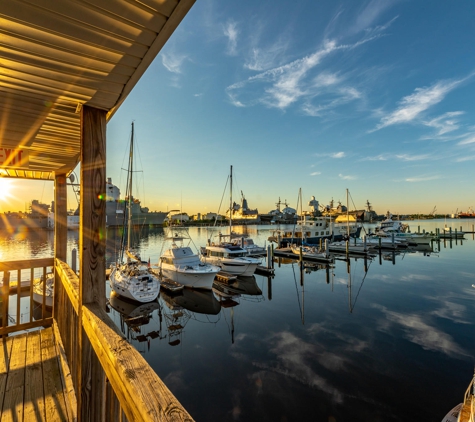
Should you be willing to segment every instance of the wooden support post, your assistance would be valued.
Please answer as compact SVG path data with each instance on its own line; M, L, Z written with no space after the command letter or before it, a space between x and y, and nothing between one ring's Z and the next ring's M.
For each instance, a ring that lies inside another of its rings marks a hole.
M66 262L67 246L67 192L66 175L63 173L55 175L54 196L54 257ZM54 317L57 321L61 316L58 307L58 301L61 296L60 289L63 287L55 273L53 301L53 309Z
M83 305L96 302L100 307L105 307L106 300L105 287L105 243L106 239L105 226L106 148L106 111L83 105L81 113L81 172L80 183L81 187L79 244L80 248L80 273L78 329L79 344L78 356L80 360L77 377L78 421L102 421L105 416L104 401L105 393L105 379L103 371L82 326Z

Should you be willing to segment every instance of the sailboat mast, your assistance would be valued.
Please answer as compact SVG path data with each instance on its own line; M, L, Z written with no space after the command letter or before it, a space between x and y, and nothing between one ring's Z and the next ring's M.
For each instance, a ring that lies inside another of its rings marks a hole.
M134 124L132 121L132 126L130 146L128 173L128 217L127 240L127 248L129 249L131 245L131 238L132 216L132 186L133 164L133 153L134 131Z
M229 226L229 230L230 240L231 242L232 226L232 216L233 212L232 195L232 164L230 167L230 205L229 212L230 210Z
M348 238L350 234L349 221L349 198L348 187L346 190L347 208L347 232Z

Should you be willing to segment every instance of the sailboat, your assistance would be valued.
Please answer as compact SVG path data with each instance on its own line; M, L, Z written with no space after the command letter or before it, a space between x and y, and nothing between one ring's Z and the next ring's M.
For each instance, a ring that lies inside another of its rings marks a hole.
M257 267L261 262L261 260L256 258L250 257L247 250L240 246L227 242L222 241L222 238L229 236L231 242L233 234L232 229L232 210L233 206L232 197L232 165L230 168L230 202L229 231L229 235L220 235L219 242L215 243L208 242L208 243L202 250L203 254L202 258L203 262L220 267L224 271L234 275L249 276L253 275Z
M138 252L132 249L131 234L132 236L132 205L134 200L132 195L133 163L134 139L134 123L132 122L129 159L127 174L127 191L128 197L127 208L127 225L124 220L124 233L127 232L127 242L125 245L125 237L123 233L118 261L111 265L111 271L109 279L112 291L119 295L142 303L154 301L158 296L160 288L160 283L158 278L151 270L147 263L142 261Z

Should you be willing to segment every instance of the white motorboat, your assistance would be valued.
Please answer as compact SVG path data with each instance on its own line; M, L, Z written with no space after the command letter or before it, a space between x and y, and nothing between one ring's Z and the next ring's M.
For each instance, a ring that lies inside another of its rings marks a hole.
M332 261L327 251L319 249L319 248L314 246L298 245L293 244L289 246L293 253L300 256L314 259L328 262Z
M247 251L239 246L223 243L215 244L211 243L204 248L202 259L205 263L218 266L221 270L234 275L248 276L253 275L257 267L261 262L261 260L249 256Z
M253 239L250 238L245 235L240 235L236 234L237 238L233 238L231 242L234 245L239 246L246 250L249 256L259 256L266 255L266 248L258 245L254 243Z
M389 249L406 248L410 245L405 239L394 236L384 236L370 235L365 237L366 245L376 248Z
M54 273L46 273L46 282L42 276L38 279L34 281L33 288L33 300L38 303L42 304L44 299L45 306L49 308L53 308L54 286Z
M354 254L369 254L373 252L373 248L365 242L360 239L353 239L349 240L336 242L332 242L328 244L328 251L333 252L346 253L346 252Z
M386 219L382 221L378 227L376 227L375 232L378 235L385 235L393 233L405 233L409 229L408 225L398 220L392 220L392 215L388 210Z
M209 240L207 245L201 248L203 262L220 267L221 270L234 275L249 276L253 275L257 267L261 263L260 259L249 256L248 251L242 247L231 243L222 242L222 236L221 234L218 243L213 243ZM232 197L232 165L230 168L230 209L231 211L233 206ZM229 225L229 236L231 240L233 234L232 227L232 212L230 212Z
M183 245L185 240L191 241L186 228L180 228L178 233L175 229L171 229L172 236L165 238L172 242L169 248L160 256L159 263L160 272L162 276L182 285L193 288L211 290L215 276L222 269L215 265L201 261L199 255L192 250L190 246Z
M158 278L152 271L150 267L147 263L142 261L138 252L132 250L132 243L131 239L132 229L132 215L131 211L133 202L132 190L133 160L134 130L134 125L132 121L132 125L127 180L127 193L128 197L127 210L127 227L124 221L124 233L122 239L119 258L116 263L111 265L111 271L109 279L111 289L118 295L143 303L155 300L158 296L160 288L160 284ZM125 244L125 231L127 234L127 241Z

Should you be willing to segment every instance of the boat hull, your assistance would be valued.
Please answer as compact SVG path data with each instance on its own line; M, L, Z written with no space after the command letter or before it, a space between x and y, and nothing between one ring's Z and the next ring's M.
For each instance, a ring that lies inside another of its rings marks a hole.
M190 270L191 271L184 270L180 271L180 270L166 268L164 265L161 269L163 276L170 279L175 282L190 288L197 289L202 289L211 290L217 271L207 272L202 272Z
M109 278L111 290L118 295L128 299L143 303L150 302L157 299L160 287L158 279L151 274L146 281L139 281L139 279L135 277L126 277L118 267L113 267Z
M221 270L233 275L252 276L257 268L259 262L253 260L247 259L239 260L241 259L231 259L208 257L204 257L203 259L206 263L217 266L221 268Z

